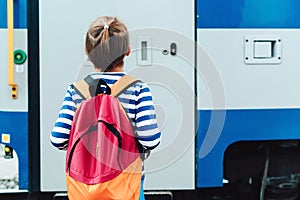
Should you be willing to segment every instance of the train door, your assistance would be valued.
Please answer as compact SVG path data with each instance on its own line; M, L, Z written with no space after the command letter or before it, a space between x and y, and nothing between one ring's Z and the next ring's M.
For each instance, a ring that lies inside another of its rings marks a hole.
M1 57L0 62L0 85L1 89L0 96L0 178L0 193L5 192L19 192L28 190L28 93L27 74L28 70L27 53L27 0L0 0L0 53Z
M41 191L65 191L65 174L64 170L65 153L56 149L50 144L49 136L59 111L64 95L69 84L81 78L94 68L87 62L84 52L84 37L91 22L100 15L118 16L128 27L131 40L132 53L125 61L125 70L130 74L138 77L148 83L152 91L158 113L159 123L162 133L162 141L158 149L153 152L145 164L146 175L145 190L191 189L195 188L195 164L194 160L195 116L194 110L195 106L194 77L194 1L137 1L90 1L62 1L54 0L50 1L41 1L39 9L40 15L40 84L41 148Z

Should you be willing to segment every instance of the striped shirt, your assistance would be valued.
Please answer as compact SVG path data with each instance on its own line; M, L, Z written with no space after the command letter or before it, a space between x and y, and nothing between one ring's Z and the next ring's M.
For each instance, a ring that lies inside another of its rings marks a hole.
M124 108L128 116L131 120L133 124L136 129L138 137L138 141L147 149L151 150L158 146L160 142L161 137L161 133L158 127L157 122L156 113L154 107L152 96L149 88L146 83L141 82L137 82L131 86L122 94L118 98L120 102ZM50 138L51 144L58 148L62 150L66 150L68 146L69 136L71 128L74 115L77 109L83 100L79 94L77 94L73 86L71 84L67 90L66 94L57 119L55 123L54 127L51 132ZM110 87L119 79L127 73L123 72L95 72L90 74L92 78L97 80L100 79L104 80Z

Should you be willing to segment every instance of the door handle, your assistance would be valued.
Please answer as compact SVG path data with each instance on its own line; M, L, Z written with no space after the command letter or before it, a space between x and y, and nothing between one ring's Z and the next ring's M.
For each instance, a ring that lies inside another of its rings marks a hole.
M14 79L14 0L7 0L7 21L8 41L8 85L11 86L11 97L14 99L18 98L17 97L17 91L18 87Z

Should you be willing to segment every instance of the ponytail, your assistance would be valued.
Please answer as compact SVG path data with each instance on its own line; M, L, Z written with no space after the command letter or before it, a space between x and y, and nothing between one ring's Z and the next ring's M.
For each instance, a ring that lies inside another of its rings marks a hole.
M126 26L116 18L105 16L107 17L100 17L95 20L91 25L86 35L85 48L89 58L96 68L102 70L100 71L105 71L109 70L118 65L123 64L124 57L128 50L129 44L129 38Z

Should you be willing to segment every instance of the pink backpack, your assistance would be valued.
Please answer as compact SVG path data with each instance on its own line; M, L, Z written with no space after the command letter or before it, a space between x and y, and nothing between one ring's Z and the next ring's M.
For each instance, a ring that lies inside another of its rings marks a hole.
M140 157L140 153L131 123L117 97L121 93L138 80L126 75L119 80L112 86L111 91L108 85L100 79L96 88L91 86L84 80L74 83L75 88L86 98L81 104L75 113L70 134L66 160L66 169L68 196L70 200L78 199L79 200L90 200L94 199L109 200L135 200L139 199L142 168L142 161ZM100 91L103 84L106 88L106 93ZM97 95L92 97L91 92L96 91Z

